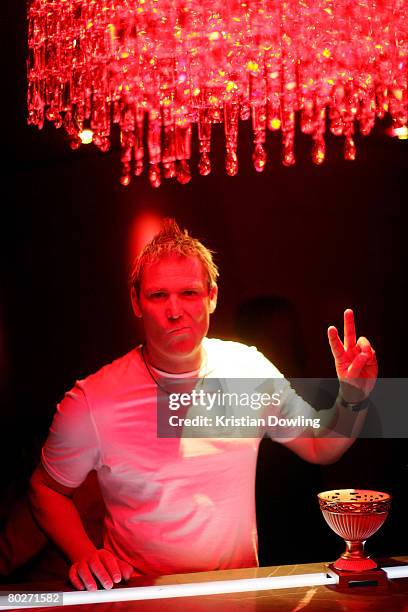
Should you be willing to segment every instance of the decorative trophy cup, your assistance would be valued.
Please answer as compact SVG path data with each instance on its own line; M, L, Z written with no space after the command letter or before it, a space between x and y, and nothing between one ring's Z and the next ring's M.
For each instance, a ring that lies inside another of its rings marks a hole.
M333 564L334 570L345 570L349 572L364 572L378 568L377 563L367 555L364 549L365 541L381 527L387 517L390 508L391 498L390 494L375 491L359 489L345 489L322 492L318 494L320 508L326 521L333 531L346 541L346 550Z

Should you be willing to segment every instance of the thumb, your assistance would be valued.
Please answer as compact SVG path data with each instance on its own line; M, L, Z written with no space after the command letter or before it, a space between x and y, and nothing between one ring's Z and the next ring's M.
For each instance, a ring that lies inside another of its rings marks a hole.
M369 360L369 356L365 353L359 353L354 359L348 370L348 379L357 379L360 375L363 369Z

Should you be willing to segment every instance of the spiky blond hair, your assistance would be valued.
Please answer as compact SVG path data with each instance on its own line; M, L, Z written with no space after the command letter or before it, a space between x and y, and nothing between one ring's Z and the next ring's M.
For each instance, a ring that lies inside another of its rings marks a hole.
M137 295L139 295L142 275L146 265L157 261L163 257L170 255L174 255L196 257L201 261L208 278L208 285L209 289L216 285L217 279L219 274L218 269L213 260L213 252L202 244L199 240L190 236L187 230L181 230L175 219L169 218L164 220L161 231L147 244L136 259L132 270L130 279L131 287L135 290Z

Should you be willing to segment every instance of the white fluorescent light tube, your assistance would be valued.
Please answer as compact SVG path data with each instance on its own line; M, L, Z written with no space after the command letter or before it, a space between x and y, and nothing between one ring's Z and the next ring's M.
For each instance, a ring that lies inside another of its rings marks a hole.
M388 579L403 578L407 578L408 576L408 565L400 565L402 566L398 566L384 567L382 568L383 570L387 575Z
M324 572L320 573L270 577L219 581L195 583L119 588L107 590L89 591L75 591L63 593L63 606L99 603L160 599L244 592L280 589L307 586L334 584L338 582L338 576L330 576ZM8 610L11 606L0 606L0 610ZM18 605L19 608L29 608L33 606ZM54 607L47 604L47 608ZM0 593L4 597L6 593Z

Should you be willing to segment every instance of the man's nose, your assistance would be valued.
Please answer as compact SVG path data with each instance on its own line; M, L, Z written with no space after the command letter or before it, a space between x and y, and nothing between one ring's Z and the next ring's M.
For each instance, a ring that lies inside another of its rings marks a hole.
M167 303L167 309L166 313L169 320L175 320L179 319L182 315L182 311L181 306L176 296L170 296Z

